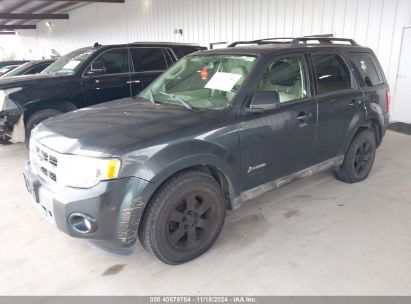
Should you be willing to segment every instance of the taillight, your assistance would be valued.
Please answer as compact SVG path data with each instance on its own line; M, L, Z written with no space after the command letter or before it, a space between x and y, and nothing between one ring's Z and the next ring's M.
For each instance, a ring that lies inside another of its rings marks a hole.
M386 95L386 111L389 112L390 112L391 98L390 90L388 89L387 88Z

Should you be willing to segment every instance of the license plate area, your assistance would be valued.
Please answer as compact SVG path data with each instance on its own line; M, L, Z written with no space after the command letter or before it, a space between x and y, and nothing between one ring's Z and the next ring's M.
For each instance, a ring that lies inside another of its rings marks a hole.
M26 187L28 192L32 194L33 200L35 205L38 210L50 223L55 224L54 216L53 201L53 193L44 187L41 187L40 182L37 181L33 181L25 175L24 176Z
M39 191L40 183L38 182L32 182L24 173L24 178L27 191L32 194L34 200L37 204L39 201Z
M43 187L38 188L38 194L39 200L35 202L36 205L41 214L51 223L53 224L55 223L54 218L53 197L52 193Z

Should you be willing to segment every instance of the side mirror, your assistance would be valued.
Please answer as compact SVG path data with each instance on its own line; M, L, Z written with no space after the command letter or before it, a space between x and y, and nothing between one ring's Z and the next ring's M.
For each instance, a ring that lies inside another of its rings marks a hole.
M274 91L258 91L254 93L251 103L248 109L247 108L247 112L255 113L262 112L279 108L280 104L280 100L278 92Z
M88 75L101 75L106 73L106 69L104 63L100 62L93 62L90 67L89 72L88 70Z

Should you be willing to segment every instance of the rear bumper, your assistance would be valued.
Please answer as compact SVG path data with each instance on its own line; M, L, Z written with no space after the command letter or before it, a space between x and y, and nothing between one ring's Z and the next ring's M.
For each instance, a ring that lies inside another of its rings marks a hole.
M145 203L141 199L140 194L148 183L141 179L133 177L110 181L101 182L92 188L86 189L82 189L67 187L61 189L55 190L46 182L32 172L28 161L24 173L27 189L32 194L36 206L41 213L52 223L56 225L58 229L73 237L93 240L97 241L97 246L109 251L121 254L126 254L132 251L137 239L137 233L138 227ZM91 232L83 233L75 229L69 219L74 214L82 214L94 220L95 228Z
M384 119L383 123L382 134L380 142L382 142L382 138L383 138L385 134L387 129L388 129L389 122L390 120L390 116L389 112L385 112L383 116L383 121Z
M385 112L383 116L384 120L384 124L385 130L388 126L390 121L390 114L389 112Z

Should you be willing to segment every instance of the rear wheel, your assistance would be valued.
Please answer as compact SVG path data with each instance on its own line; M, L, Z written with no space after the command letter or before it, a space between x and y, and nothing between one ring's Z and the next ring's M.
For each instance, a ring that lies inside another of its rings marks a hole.
M200 171L185 171L168 180L156 193L146 210L140 226L139 237L144 248L163 262L169 264L180 264L192 260L207 251L214 243L222 229L225 218L225 202L221 188L214 178Z
M27 121L25 131L25 144L28 149L29 147L29 143L32 129L44 120L51 117L58 115L63 113L64 112L54 109L43 109L45 110L40 110L32 114Z
M353 183L361 181L367 178L372 167L374 161L376 149L376 142L375 137L372 131L368 130L364 130L357 134L351 143L347 152L343 163L339 170L334 171L334 174L337 179L349 183Z

